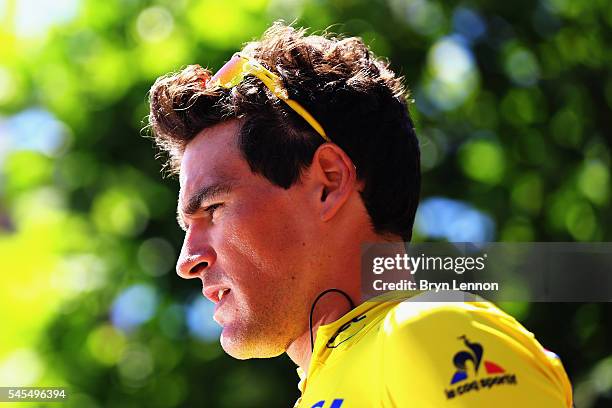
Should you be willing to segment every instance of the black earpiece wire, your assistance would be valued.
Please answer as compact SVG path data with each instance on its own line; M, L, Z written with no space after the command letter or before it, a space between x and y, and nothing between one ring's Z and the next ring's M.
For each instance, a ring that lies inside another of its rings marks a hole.
M313 315L316 304L320 299L324 295L331 292L336 292L341 294L347 299L349 303L351 308L350 310L354 309L355 307L354 303L348 294L341 290L336 288L332 288L324 291L320 293L314 301L311 308L309 319L310 340L311 346L311 352L315 351L314 350L314 346L313 325Z

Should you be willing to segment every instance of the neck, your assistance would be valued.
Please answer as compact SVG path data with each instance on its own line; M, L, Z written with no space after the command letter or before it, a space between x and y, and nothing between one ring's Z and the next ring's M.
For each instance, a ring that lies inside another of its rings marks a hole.
M329 285L316 292L307 307L309 312L317 296L329 288L338 288L349 296L355 307L362 303L361 282L360 276L361 242L367 242L372 243L389 242L389 237L384 237L373 232L369 224L363 225L350 221L335 230L348 232L348 236L353 238L329 236L328 242L346 242L341 246L329 251L328 259L337 259L336 254L344 254L342 265L335 264L325 278ZM337 292L328 292L317 301L312 316L312 326L313 344L315 343L318 328L322 325L329 324L339 319L351 310L350 301L343 295ZM286 351L287 355L307 374L312 359L311 334L307 320L305 324L306 330L291 342ZM400 237L390 237L395 241L401 241Z
M322 325L329 324L339 319L351 310L350 302L344 296L337 292L329 292L322 296L316 304L313 314L313 323L312 327L313 339L313 344L316 340L317 329ZM287 347L287 354L304 372L308 372L312 356L310 330L306 330ZM354 296L347 292L353 302L357 302L359 298Z

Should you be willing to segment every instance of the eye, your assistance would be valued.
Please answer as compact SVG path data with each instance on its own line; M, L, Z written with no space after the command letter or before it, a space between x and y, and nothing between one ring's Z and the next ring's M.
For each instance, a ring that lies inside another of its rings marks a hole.
M221 203L217 203L208 206L204 208L204 210L208 215L212 217L217 209L223 206L223 204Z

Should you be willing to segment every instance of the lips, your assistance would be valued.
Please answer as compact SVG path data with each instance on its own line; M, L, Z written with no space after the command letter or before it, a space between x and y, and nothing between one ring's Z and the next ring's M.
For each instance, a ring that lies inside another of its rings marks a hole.
M230 289L228 288L224 289L220 289L218 293L218 297L219 301L220 302L225 294L229 293Z
M210 286L204 287L203 292L204 296L216 304L220 302L231 290L230 288L225 286L219 285Z

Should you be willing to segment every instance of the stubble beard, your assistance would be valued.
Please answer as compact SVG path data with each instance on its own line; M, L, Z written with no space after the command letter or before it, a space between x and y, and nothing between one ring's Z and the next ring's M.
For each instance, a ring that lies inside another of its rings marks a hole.
M295 305L285 303L285 307L281 309L278 306L282 300L283 296L278 296L279 300L268 305L263 305L258 312L245 314L243 318L225 325L222 332L220 341L225 352L236 359L267 358L275 357L285 353L290 344L302 333L301 317Z

